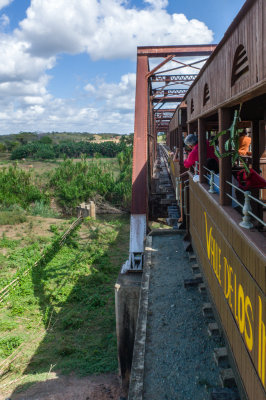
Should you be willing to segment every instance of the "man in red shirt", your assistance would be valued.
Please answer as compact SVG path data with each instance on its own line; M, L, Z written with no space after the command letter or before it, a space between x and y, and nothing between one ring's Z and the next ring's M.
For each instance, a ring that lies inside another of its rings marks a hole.
M194 165L196 161L199 161L198 148L198 136L193 134L189 134L185 139L184 141L185 145L192 149L192 150L189 155L184 161L184 165L187 169L188 168ZM216 161L218 161L217 157L215 155L213 146L210 146L209 142L206 139L206 159L216 159Z

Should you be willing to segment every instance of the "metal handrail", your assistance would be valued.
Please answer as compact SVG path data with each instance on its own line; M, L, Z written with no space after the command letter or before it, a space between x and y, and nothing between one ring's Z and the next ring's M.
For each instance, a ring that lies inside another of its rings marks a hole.
M212 183L216 188L220 189L220 186L218 185L213 181L213 183ZM207 175L202 175L207 179L211 178ZM213 172L213 176L217 176L217 174L216 174L212 171L209 172Z
M249 191L244 191L237 186L232 183L233 182L227 181L226 182L227 184L244 194L245 198L245 202L243 205L234 198L227 193L225 194L229 197L239 205L242 209L243 214L244 216L243 220L239 225L245 228L250 228L254 225L250 222L250 218L247 216L251 216L256 219L259 223L265 227L266 227L266 223L261 219L255 215L252 211L250 203L250 199L252 199L264 207L266 207L266 205L258 199L257 200L254 196L253 197Z

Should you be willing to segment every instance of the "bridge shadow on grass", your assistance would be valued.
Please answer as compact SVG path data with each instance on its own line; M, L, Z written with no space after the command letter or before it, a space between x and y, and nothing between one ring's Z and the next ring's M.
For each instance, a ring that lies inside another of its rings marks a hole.
M117 371L117 355L115 322L114 285L123 261L127 258L128 254L129 222L127 217L115 217L120 223L113 221L116 227L104 234L97 228L92 232L87 232L82 228L82 244L76 247L74 241L70 240L49 263L40 268L32 269L32 279L35 296L38 300L46 330L44 338L23 373L24 377L43 373L47 374L51 371L61 374L68 374L73 373L78 376L83 376ZM12 396L28 388L29 383L19 385L14 391ZM115 233L114 231L118 232L116 238L110 239ZM105 243L107 234L109 243Z

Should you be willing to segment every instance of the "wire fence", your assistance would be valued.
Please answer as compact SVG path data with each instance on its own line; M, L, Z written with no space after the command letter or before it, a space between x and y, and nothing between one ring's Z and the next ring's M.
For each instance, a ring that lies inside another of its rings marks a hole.
M49 248L44 251L40 258L30 267L25 270L22 274L14 279L3 288L0 291L0 304L2 303L9 294L11 289L17 285L21 279L23 277L27 275L31 270L31 269L35 268L41 264L46 257L55 243L58 250L61 248L65 241L72 232L80 225L83 220L83 216L81 216L77 218L63 234L60 238L55 241Z

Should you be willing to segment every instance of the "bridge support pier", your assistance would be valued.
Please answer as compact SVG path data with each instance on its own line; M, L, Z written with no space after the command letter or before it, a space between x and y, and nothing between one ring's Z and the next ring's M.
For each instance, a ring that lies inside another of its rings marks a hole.
M125 274L119 274L115 287L116 326L119 370L121 378L122 388L121 396L127 397L128 392L134 344L137 319L138 316L139 300L142 273L138 272L129 272Z

